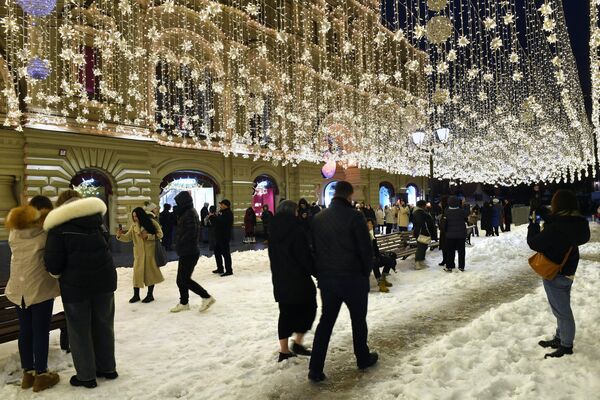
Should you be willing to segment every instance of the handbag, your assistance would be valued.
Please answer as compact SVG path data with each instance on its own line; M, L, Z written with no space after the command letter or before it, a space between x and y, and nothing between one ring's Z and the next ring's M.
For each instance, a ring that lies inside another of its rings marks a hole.
M431 238L431 234L427 225L427 221L425 219L424 224L424 226L427 230L428 235L425 235L422 233L421 232L417 238L417 242L421 244L428 245L430 244L432 240Z
M566 263L574 247L570 247L563 260L561 264L557 264L546 257L543 253L539 252L529 258L529 264L533 270L545 280L553 280L556 276L562 269Z
M156 263L158 267L162 267L166 265L168 261L167 258L167 254L159 239L155 239L155 257Z

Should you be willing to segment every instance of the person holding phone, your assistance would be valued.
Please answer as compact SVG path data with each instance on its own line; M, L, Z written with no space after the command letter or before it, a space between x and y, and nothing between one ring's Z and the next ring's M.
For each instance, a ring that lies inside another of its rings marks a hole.
M117 240L124 242L133 242L134 263L133 266L133 296L128 303L135 303L140 301L140 288L148 287L147 295L142 301L142 303L149 303L154 301L153 293L155 285L164 281L164 278L156 262L156 250L157 240L162 239L163 233L160 224L153 218L141 207L137 207L131 212L133 224L127 232L123 232L122 225L119 225L119 229L116 234Z

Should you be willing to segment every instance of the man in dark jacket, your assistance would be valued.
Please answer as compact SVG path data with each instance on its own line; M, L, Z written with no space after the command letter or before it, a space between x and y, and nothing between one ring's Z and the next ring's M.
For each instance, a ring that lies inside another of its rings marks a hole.
M313 244L316 258L316 271L322 298L322 314L315 334L308 376L310 380L317 382L326 379L323 370L330 337L342 303L346 304L350 312L352 323L354 351L359 369L364 369L374 365L378 358L377 353L370 353L367 343L368 330L366 321L369 285L369 276L372 270L373 255L370 237L364 216L351 206L353 187L349 182L341 181L336 185L334 198L329 208L314 216L312 227Z
M113 379L117 377L114 347L114 294L117 284L117 277L108 245L108 233L103 222L103 215L108 211L103 201L95 197L80 199L79 193L73 190L68 190L59 196L56 209L49 213L44 223L44 228L48 233L44 258L48 272L59 279L62 300L68 327L68 333L76 374L69 380L72 386L96 387L96 376Z
M273 213L269 210L269 206L265 204L263 207L263 211L261 215L261 221L262 219L264 233L265 243L268 243L269 235L269 224L270 220L273 216Z
M233 214L230 208L231 204L229 200L225 199L219 202L220 210L214 221L215 227L215 245L214 252L217 268L217 269L212 272L218 274L222 277L233 275L231 254L230 249L230 243L233 226ZM223 259L225 263L225 269L223 269Z
M511 231L512 217L512 205L508 199L505 199L504 202L503 206L504 224L503 230L507 232Z
M207 216L209 215L209 203L205 202L200 212L200 217L201 231L200 236L202 242L203 240L206 244L209 241L208 236L206 221L205 221Z
M455 196L451 196L448 200L448 207L444 214L445 248L445 254L446 268L443 269L447 272L452 272L455 267L455 255L458 251L459 265L459 270L464 272L465 264L465 242L467 233L466 222L468 215L464 208L461 208L459 201Z
M159 222L161 226L163 233L162 246L166 249L164 250L170 251L172 247L173 236L173 232L175 224L175 218L171 210L171 205L167 203L163 206L163 210L159 216Z
M170 311L174 313L189 310L189 290L200 296L202 301L199 311L204 311L210 307L215 301L201 285L191 279L194 270L199 258L199 239L201 225L199 219L198 214L193 205L193 200L190 193L186 191L182 191L175 198L177 205L175 211L177 219L176 240L176 248L179 258L177 277L176 282L180 292L180 302Z
M421 235L429 237L433 240L437 239L437 230L433 218L426 210L427 202L424 200L419 200L416 205L413 211L413 234L416 239ZM428 244L417 242L417 250L415 256L415 269L419 270L426 268L426 264L424 263Z

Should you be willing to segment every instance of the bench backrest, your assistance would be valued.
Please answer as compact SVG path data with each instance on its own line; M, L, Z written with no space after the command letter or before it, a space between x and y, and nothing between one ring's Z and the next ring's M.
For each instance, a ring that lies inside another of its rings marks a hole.
M18 323L18 316L15 304L10 301L5 295L5 291L7 283L7 281L0 281L0 325L7 324Z

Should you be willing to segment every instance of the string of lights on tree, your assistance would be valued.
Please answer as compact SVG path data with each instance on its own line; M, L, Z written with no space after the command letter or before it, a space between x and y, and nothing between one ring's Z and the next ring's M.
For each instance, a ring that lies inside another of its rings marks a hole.
M600 160L600 1L596 0L590 0L590 12L591 22L590 26L591 30L590 39L590 45L592 93L592 121L596 136L597 152L598 150L597 159Z
M304 2L281 0L159 0L70 0L56 4L56 0L4 0L6 13L1 22L6 38L6 59L14 82L1 91L9 109L4 123L21 131L24 124L87 130L109 135L132 135L152 139L164 145L220 151L225 154L294 165L304 161L382 169L393 173L429 176L431 154L435 177L459 181L504 184L575 179L588 174L588 167L594 163L593 131L585 117L581 91L559 0L516 0L393 0L393 20L383 22L377 1L317 0ZM27 106L25 116L19 98Z

